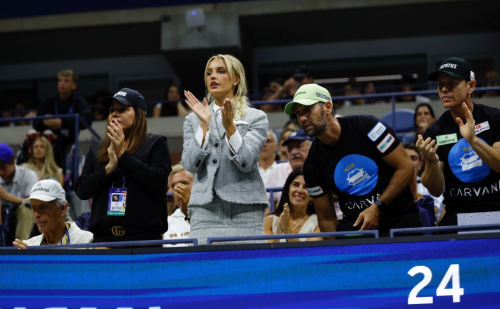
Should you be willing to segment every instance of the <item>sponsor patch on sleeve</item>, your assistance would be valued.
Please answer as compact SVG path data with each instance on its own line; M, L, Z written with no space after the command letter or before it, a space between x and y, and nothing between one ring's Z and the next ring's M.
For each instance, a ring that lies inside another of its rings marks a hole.
M377 148L381 153L385 153L395 141L396 140L394 136L392 134L388 133L377 146Z
M475 133L476 135L482 132L490 129L490 126L488 121L487 121L480 123L475 126Z
M318 196L324 193L324 192L320 186L318 186L311 188L307 188L308 193L312 196L315 197L313 196Z
M368 134L369 139L373 141L374 142L386 131L386 127L380 122L378 122L372 129Z

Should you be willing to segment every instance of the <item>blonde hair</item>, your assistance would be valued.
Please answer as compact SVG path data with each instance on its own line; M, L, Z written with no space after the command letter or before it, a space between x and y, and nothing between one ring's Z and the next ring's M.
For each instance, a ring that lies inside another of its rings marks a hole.
M180 172L185 171L191 179L194 179L194 175L190 172L186 170L185 169L182 163L183 162L180 162L173 166L172 165L172 170L168 178L168 188L170 188L171 184L170 185L170 180L173 175Z
M64 69L60 71L59 71L57 75L58 79L59 78L62 76L67 77L71 76L75 84L77 83L78 77L76 73L74 73L74 71L70 69Z
M133 153L138 150L141 145L146 141L147 137L147 122L144 110L142 110L133 106L135 113L135 117L134 122L129 134L129 143L126 149L129 153ZM108 154L107 149L111 143L111 141L107 134L107 129L106 129L104 134L105 138L100 141L98 147L98 152L97 157L98 163L102 163L108 160ZM109 126L109 116L106 121L105 129L106 128Z
M234 91L232 100L235 104L235 120L241 120L246 112L246 108L250 106L249 100L247 96L247 84L246 80L245 73L242 63L235 57L231 55L226 54L226 55L219 54L211 57L206 64L204 80L206 81L207 72L209 64L215 59L218 59L225 63L232 85L236 81L236 77L239 77L239 83L234 86ZM206 91L206 97L208 102L212 102L214 98L208 91L209 85L205 85L207 90Z
M36 167L36 161L33 155L33 147L37 141L41 141L45 150L45 155L43 161L43 165L41 169L41 176L40 180L48 179L53 178L58 179L60 174L59 167L55 161L53 153L53 148L51 144L46 137L42 136L34 140L32 145L32 149L28 163Z

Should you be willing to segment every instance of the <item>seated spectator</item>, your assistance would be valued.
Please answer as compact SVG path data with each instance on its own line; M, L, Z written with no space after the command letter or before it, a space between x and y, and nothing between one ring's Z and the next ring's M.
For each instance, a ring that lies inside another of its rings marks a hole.
M283 128L280 135L279 145L278 160L281 161L287 161L288 159L287 151L287 147L282 145L288 138L288 137L293 131L302 129L301 128L296 119L290 119L283 127Z
M415 102L415 96L413 95L405 95L397 97L397 101L400 102ZM403 84L401 88L400 92L407 93L413 92L412 86L408 84Z
M372 94L376 94L376 90L374 84L371 82L367 82L366 85L365 90L365 94L368 95ZM366 101L367 104L370 104L375 103L379 100L376 98L367 98ZM337 114L336 117L339 117Z
M314 79L310 71L307 66L302 65L294 71L293 79L299 84L299 87L306 84L310 84L314 83Z
M62 245L91 243L93 239L93 234L87 231L82 230L74 223L66 223L64 219L68 209L68 204L65 197L65 191L57 181L51 180L41 180L32 187L30 196L21 203L23 207L31 204L31 206L37 227L42 234L31 238L27 240L16 239L12 244L20 249L25 249L29 246L56 245Z
M165 94L164 99L169 102L159 103L155 106L153 113L153 118L156 118L164 116L179 116L184 117L188 115L190 111L186 104L183 103L180 87L174 84L168 88Z
M61 71L57 74L58 80L57 86L58 90L57 94L48 98L40 104L37 112L37 116L47 116L73 114L79 114L81 118L91 125L93 118L92 112L90 107L83 97L77 95L73 92L77 87L78 76L71 70L67 69ZM49 129L53 132L54 136L58 141L57 146L54 143L54 156L57 164L61 167L65 168L65 157L71 147L74 143L75 137L80 132L75 132L75 118L50 118L52 119L35 120L33 126L37 131L42 132ZM79 130L85 129L84 125L80 125Z
M317 216L315 213L315 208L311 198L305 187L305 183L303 175L303 169L300 167L290 173L285 182L282 197L279 204L274 212L266 216L264 223L264 231L266 235L294 234L315 233L320 233ZM320 237L302 238L268 240L269 243L280 242L317 241L323 239Z
M270 101L271 96L275 100L285 99L289 99L291 97L286 93L282 93L281 91L283 87L281 86L283 83L282 79L274 79L269 82L268 86L264 88L264 92L263 101ZM260 109L267 113L274 112L280 112L284 109L284 104L261 104ZM279 98L274 94L279 93Z
M294 97L295 93L299 87L305 84L310 84L314 82L314 79L311 73L307 67L302 65L294 71L293 76L288 79L283 85L282 87L274 87L274 93L267 98L268 101L272 101L280 99L290 99Z
M4 113L4 117L6 118L17 117L31 117L36 116L36 112L30 111L26 112L26 109L24 103L20 102L16 104L15 109L16 110L14 113L8 112L9 113ZM27 125L30 123L28 121L22 120L21 121L11 122L2 122L3 126L22 126Z
M287 129L283 129L283 131L281 131L279 143L278 158L279 161L288 161L287 147L284 145L282 144L288 139L289 135L295 130Z
M444 208L443 203L444 199L443 195L436 197L432 196L427 189L423 185L419 176L418 175L423 165L423 159L417 147L414 144L408 143L404 144L404 148L410 159L414 168L414 172L416 180L416 191L421 198L431 197L433 201L435 215L430 217L431 219L436 220L441 214ZM434 226L435 221L433 221L432 224ZM417 197L415 194L414 192L414 196Z
M29 161L20 165L23 167L25 167L35 172L38 180L48 179L52 179L58 181L64 187L64 179L62 169L57 166L54 159L52 146L46 137L41 136L34 140L32 147L29 150Z
M283 187L289 174L294 170L300 167L302 167L307 157L313 138L308 136L303 130L298 130L291 133L287 140L282 144L287 147L287 157L288 161L287 163L279 164L273 169L265 183L266 188ZM274 192L274 198L275 204L281 197L281 192Z
M259 171L262 178L265 183L269 175L272 171L277 165L276 160L276 152L278 148L278 144L277 141L276 136L272 130L268 130L267 135L267 139L261 151L259 159Z
M172 167L172 171L169 177L169 184L171 191L172 189L174 203L172 208L168 209L168 230L163 235L163 239L182 239L189 238L190 230L188 211L188 205L191 194L191 189L193 184L194 178L193 174L184 169L182 163L179 163ZM185 246L188 244L179 244L176 246ZM173 245L165 244L164 247L172 246Z
M362 94L360 90L360 88L356 81L352 78L344 85L344 95L347 96L361 95ZM363 105L365 102L363 98L359 98L357 99L345 100L344 102L344 106L359 105Z
M434 123L435 119L435 115L433 109L429 103L421 103L416 106L414 114L414 131L407 134L403 137L402 144L411 143L415 144L418 134L423 135L429 126Z
M399 102L409 102L426 103L430 103L431 101L429 98L422 95L416 94L418 95L405 95L396 97L396 101ZM409 93L415 91L414 87L410 84L406 83L401 86L400 92L406 93L405 92Z
M31 233L33 226L33 215L31 211L28 207L21 205L21 202L30 195L30 190L37 181L36 173L24 167L17 166L14 161L14 154L12 148L8 145L0 142L0 201L2 205L1 207L9 207L13 209L17 220L17 224L15 230L15 238L22 239L28 239Z

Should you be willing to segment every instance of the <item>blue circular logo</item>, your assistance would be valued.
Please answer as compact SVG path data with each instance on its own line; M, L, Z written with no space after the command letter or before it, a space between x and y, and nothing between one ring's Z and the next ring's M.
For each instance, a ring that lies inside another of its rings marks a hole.
M482 161L472 148L465 138L461 138L451 149L448 155L448 162L451 169L455 176L465 183L472 183L480 181L487 177L489 174L491 169Z
M378 180L378 167L372 159L361 155L353 154L355 155L349 155L341 159L335 168L334 179L336 185L340 191L353 195L361 196L370 193L375 187Z

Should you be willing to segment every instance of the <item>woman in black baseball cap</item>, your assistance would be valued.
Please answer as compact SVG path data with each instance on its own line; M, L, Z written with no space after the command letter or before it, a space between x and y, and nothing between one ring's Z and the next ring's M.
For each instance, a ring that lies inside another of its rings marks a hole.
M92 205L89 230L94 234L94 242L126 241L139 240L162 240L162 235L167 229L166 198L167 180L171 170L171 161L166 137L147 133L146 106L144 97L137 91L124 87L113 96L104 98L101 104L110 110L106 125L105 137L91 147L85 161L82 173L76 184L76 193L82 200L92 198ZM113 201L114 194L124 196L119 202Z

